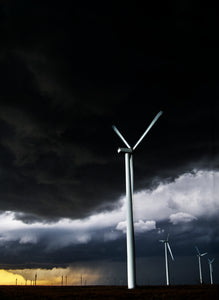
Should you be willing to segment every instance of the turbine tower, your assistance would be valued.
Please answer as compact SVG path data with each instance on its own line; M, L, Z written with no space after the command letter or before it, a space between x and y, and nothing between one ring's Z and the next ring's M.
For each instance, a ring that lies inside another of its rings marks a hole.
M114 124L112 127L116 133L127 147L128 148L119 148L118 153L125 153L125 159L126 189L127 213L127 229L126 233L127 241L127 270L128 288L130 289L135 288L136 282L135 258L134 234L133 215L132 199L133 197L133 183L134 179L133 170L133 155L134 151L154 124L161 115L163 111L160 111L154 118L149 126L134 146L135 147L131 147L119 131Z
M210 283L213 284L213 270L212 263L213 263L215 259L214 257L211 261L208 257L209 268L210 274Z
M197 246L195 246L195 248L197 252L198 261L199 265L199 269L200 281L201 285L203 283L202 274L201 261L201 257L207 254L207 252L201 254Z
M165 254L165 260L166 276L166 284L169 285L169 270L168 255L168 250L169 252L171 257L174 262L174 258L169 244L169 235L168 235L166 240L158 240L164 244Z

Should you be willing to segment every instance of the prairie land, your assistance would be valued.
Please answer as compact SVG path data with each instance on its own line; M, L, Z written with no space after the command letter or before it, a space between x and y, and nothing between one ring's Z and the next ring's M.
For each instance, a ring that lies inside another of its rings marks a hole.
M128 290L127 287L121 286L45 286L0 286L0 300L9 300L13 299L28 300L32 299L36 300L65 299L65 300L72 299L127 299L167 300L177 299L178 300L193 300L197 299L200 300L219 299L219 285L202 285L204 286L196 285L188 285L184 286L172 286L168 287L164 286L140 286L132 290Z

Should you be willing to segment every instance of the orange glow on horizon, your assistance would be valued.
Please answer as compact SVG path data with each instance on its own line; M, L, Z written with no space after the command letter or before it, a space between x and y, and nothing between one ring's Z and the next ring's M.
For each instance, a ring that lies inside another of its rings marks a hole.
M36 285L43 285L48 286L55 285L53 286L70 285L89 285L96 284L101 276L98 272L87 268L86 269L82 268L78 268L74 269L70 267L66 268L62 268L44 269L26 269L8 270L0 269L0 285L35 285L35 273L37 276Z
M25 280L23 276L18 274L14 274L8 271L1 269L0 272L0 285L24 285L26 281Z

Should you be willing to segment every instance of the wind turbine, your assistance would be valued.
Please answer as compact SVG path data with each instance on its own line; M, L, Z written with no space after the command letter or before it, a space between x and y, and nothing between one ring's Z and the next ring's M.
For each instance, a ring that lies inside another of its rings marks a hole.
M211 261L208 257L209 268L210 272L210 283L213 284L213 270L212 263L213 263L215 259L214 257Z
M37 277L37 272L35 275L35 285L36 287Z
M169 271L168 256L168 250L169 252L171 257L174 262L174 258L169 244L169 233L166 240L158 240L164 244L165 254L165 260L166 276L166 284L169 285Z
M149 126L134 146L135 147L131 147L116 127L116 126L112 125L113 129L127 147L128 148L119 148L118 153L125 153L125 158L126 190L127 212L127 229L126 233L127 241L127 270L128 288L130 289L135 288L136 283L135 256L134 236L133 213L132 201L133 195L133 183L134 179L133 170L133 155L134 151L154 124L161 115L163 111L160 111L154 118Z
M207 252L201 254L197 246L195 246L196 252L197 250L197 255L199 264L199 268L200 280L201 285L203 283L202 276L201 260L201 257L207 254Z

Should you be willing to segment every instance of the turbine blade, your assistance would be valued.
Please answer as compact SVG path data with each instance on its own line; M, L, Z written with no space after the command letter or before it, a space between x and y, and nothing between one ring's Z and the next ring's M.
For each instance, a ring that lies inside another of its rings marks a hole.
M213 273L213 267L212 263L214 262L215 258L214 258L211 260L208 258L209 267L212 273Z
M208 252L201 254L199 255L203 256L207 254L207 253Z
M211 263L213 263L215 259L214 257L211 261Z
M164 243L166 241L164 240L160 240L158 241Z
M127 147L131 149L131 147L122 135L116 127L114 124L112 127L113 129L116 133L121 139L125 144Z
M168 242L167 241L167 246L172 259L174 262L174 259L170 246Z
M143 134L137 142L133 148L134 151L136 148L145 136L149 131L151 128L162 114L164 112L160 111L155 117L150 124Z
M197 250L198 255L200 255L200 252L197 246L195 246L196 252Z

